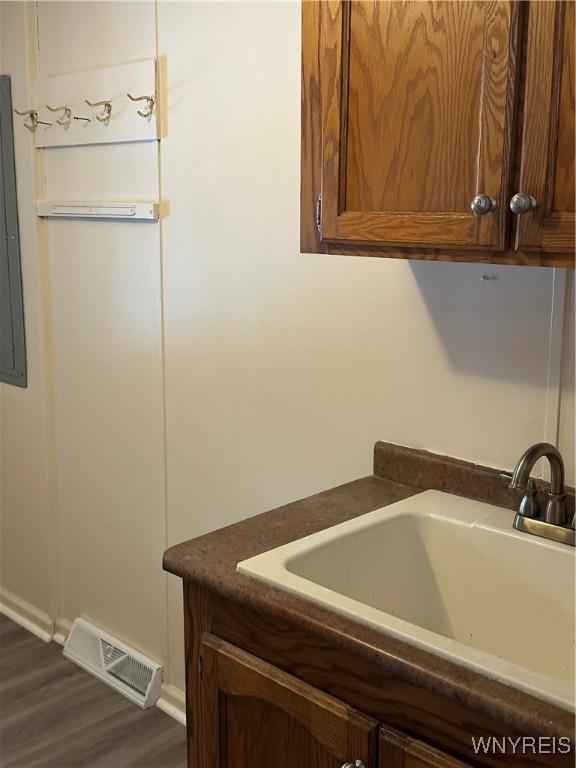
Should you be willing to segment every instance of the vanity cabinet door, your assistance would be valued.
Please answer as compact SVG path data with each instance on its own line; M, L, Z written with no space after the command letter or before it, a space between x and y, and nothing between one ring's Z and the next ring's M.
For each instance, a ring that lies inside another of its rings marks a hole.
M471 768L470 766L431 747L420 741L408 737L392 729L381 727L380 732L379 768Z
M322 195L318 221L322 243L405 246L425 248L466 247L502 250L505 246L509 193L510 153L514 100L519 3L488 0L410 1L350 0L303 3L304 23L303 46L313 45L307 21L313 16L318 30L319 91L307 86L304 91L320 103L303 104L303 123L306 127L310 111L321 109L321 171L316 193ZM471 200L482 194L487 209L477 216L471 211Z
M205 635L202 645L202 696L204 715L204 768L337 768L360 759L367 768L377 768L378 723L333 698L253 656L211 635Z
M575 85L575 2L554 2L534 0L528 4L528 32L520 177L517 191L533 197L537 202L537 208L517 217L516 247L526 249L535 249L552 252L573 252L575 244Z

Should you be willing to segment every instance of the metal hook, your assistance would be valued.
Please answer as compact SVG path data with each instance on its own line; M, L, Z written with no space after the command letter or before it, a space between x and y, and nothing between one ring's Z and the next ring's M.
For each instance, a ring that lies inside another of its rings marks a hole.
M52 112L61 112L65 113L61 117L56 120L56 123L66 129L68 129L70 125L71 120L72 112L71 108L65 105L54 107L47 105L47 109Z
M104 108L102 113L96 115L96 119L101 122L107 125L110 119L111 114L112 110L112 103L108 100L103 100L95 102L91 102L85 98L85 102L92 107L103 106Z
M80 121L91 122L91 119L86 117L76 116L74 116L73 119L77 121Z
M49 126L53 124L46 122L38 120L38 114L37 110L31 109L32 110L20 111L14 109L15 113L20 116L26 116L30 122L24 122L24 127L25 127L32 132L36 131L38 124L46 125Z
M150 118L153 113L155 104L155 96L145 96L135 97L128 93L127 94L128 98L132 101L136 101L147 100L147 107L146 111L137 110L137 114L144 118Z

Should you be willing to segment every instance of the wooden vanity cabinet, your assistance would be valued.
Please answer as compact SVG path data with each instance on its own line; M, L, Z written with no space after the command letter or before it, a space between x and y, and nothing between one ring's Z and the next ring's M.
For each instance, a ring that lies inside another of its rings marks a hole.
M378 768L377 757L378 722L265 662L209 634L202 642L203 707L206 714L204 730L204 768L252 768L258 766L277 768L296 766L300 768L339 768L358 759L368 768Z
M386 727L380 727L377 721L291 675L211 634L203 638L201 647L202 669L202 707L204 712L203 745L204 768L251 768L255 766L313 768L354 768L358 760L366 768L466 768L465 764L419 741Z
M566 768L573 765L573 754L530 755L499 754L474 753L471 737L491 735L500 738L523 735L511 726L449 698L403 680L375 662L293 625L290 620L234 601L185 580L184 589L186 652L186 696L189 768L340 768L361 760L366 768L489 768Z
M574 266L574 4L563 0L518 2L507 0L406 0L311 0L302 4L302 105L301 250L307 252ZM510 199L519 191L539 200L536 210L516 216L509 209ZM476 214L470 205L478 195Z

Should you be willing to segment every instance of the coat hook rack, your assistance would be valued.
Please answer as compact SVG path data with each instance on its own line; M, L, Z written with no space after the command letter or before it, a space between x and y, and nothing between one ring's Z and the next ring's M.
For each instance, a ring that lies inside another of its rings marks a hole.
M62 112L63 114L60 118L56 119L56 123L66 129L68 129L70 125L72 116L72 112L71 108L65 105L54 107L47 105L47 109L52 112Z
M99 144L151 141L157 141L162 138L161 111L162 80L159 75L159 61L152 58L130 63L75 71L65 74L39 78L35 84L35 95L27 101L21 101L21 106L37 105L37 118L52 121L52 129L39 125L34 134L33 144L38 148L69 147ZM25 122L33 128L33 121L27 113Z
M142 96L136 97L127 92L128 97L132 102L143 101L143 100L147 101L147 106L146 110L137 110L137 114L144 118L149 119L152 115L154 110L155 102L155 96Z
M32 109L24 111L21 111L14 109L15 113L20 116L24 116L27 118L23 124L30 132L35 132L39 124L49 126L53 123L42 121L38 119L38 114L37 110Z
M112 105L110 100L104 100L92 102L85 98L85 103L92 107L104 106L102 113L96 115L96 119L100 122L108 125L110 118L112 110Z

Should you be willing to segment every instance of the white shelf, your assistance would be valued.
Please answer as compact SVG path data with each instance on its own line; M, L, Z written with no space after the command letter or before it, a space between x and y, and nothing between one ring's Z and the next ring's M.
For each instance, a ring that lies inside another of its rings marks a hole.
M109 201L103 202L68 202L38 202L36 208L38 217L56 218L106 219L111 220L159 220L159 205L155 202L113 202Z

